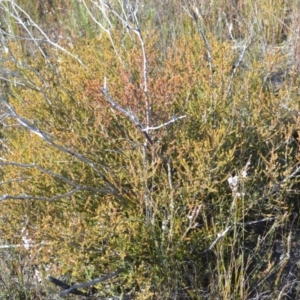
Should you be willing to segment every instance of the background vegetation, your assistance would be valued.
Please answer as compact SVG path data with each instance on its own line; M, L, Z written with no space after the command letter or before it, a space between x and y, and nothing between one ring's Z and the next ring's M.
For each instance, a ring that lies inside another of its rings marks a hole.
M80 290L95 299L299 299L299 254L299 121L299 4L297 0L165 1L150 0L138 1L11 1L0 1L1 69L1 156L0 281L1 299L58 299L61 291L46 279L51 276L69 284L88 282L106 275L112 277ZM70 299L87 297L67 294Z

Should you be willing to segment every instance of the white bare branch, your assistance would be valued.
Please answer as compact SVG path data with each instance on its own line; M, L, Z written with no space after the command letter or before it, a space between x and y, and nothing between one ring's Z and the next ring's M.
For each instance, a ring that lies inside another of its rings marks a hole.
M106 88L102 88L102 91L108 101L112 106L115 109L123 114L131 120L142 132L145 136L148 142L150 142L150 144L152 144L154 143L152 139L149 134L145 131L143 126L136 116L131 112L128 110L124 109L113 100L108 93L107 89Z
M8 104L2 97L1 102L8 108L8 113L11 117L15 118L20 125L41 138L46 142L57 149L74 157L80 161L85 163L91 167L97 174L106 184L110 188L110 193L120 198L121 196L119 193L117 188L106 178L105 174L96 167L95 163L90 160L79 153L65 147L54 142L51 136L38 128L36 125L32 124L26 119L22 118L18 115L10 104Z
M184 115L182 116L177 117L175 115L171 120L160 125L152 127L147 127L141 130L143 131L156 130L166 126L177 121L178 120L182 119L186 117L186 115Z
M48 43L55 48L65 53L73 58L83 66L83 62L76 56L58 44L52 41L36 22L34 22L30 15L24 10L22 9L20 5L16 4L16 2L11 0L3 1L4 0L0 1L0 8L10 15L18 24L20 24L30 37L30 40L34 42L45 59L47 60L47 57L44 52L41 48L37 43L38 39L34 36L33 35L28 28L28 25L29 24L33 27L37 29L44 38L45 39L44 41ZM24 17L26 17L28 23L27 25L24 22L22 18L19 13L21 12L22 13ZM3 4L6 3L10 3L12 7L12 9L8 9L10 8Z
M276 218L274 217L268 217L270 218L260 219L262 220L251 221L243 223L239 222L229 226L224 230L222 232L218 233L216 238L207 249L203 250L201 253L203 254L212 250L217 243L226 236L227 233L231 231L234 227L234 225L243 227L257 224L262 223L268 222L272 222L276 220Z
M132 6L128 1L127 3L131 12L130 11L133 21L133 25L132 23L128 21L128 17L124 11L124 13L125 17L121 16L109 3L104 1L103 3L112 14L120 20L124 27L136 34L139 40L139 41L141 48L143 60L143 87L145 95L146 95L145 104L146 127L150 126L149 125L150 119L150 113L151 109L148 97L148 64L145 44L138 19L136 15L136 10L133 10Z
M118 50L112 37L111 33L111 29L113 26L107 14L107 10L106 8L107 6L101 1L98 3L94 1L92 1L94 5L98 8L105 20L105 21L108 25L106 26L99 21L94 15L88 7L85 0L81 0L87 12L95 24L99 26L107 35L113 48L116 55L121 64L124 66L123 60L122 60Z

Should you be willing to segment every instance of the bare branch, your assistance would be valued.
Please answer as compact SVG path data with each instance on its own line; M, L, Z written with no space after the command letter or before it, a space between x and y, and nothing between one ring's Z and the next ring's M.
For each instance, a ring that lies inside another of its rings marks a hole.
M132 18L133 16L134 25L130 24L127 19L122 17L119 13L116 12L108 2L104 2L104 3L107 7L122 23L124 27L133 32L137 35L141 48L143 59L143 85L145 96L146 94L145 107L146 124L147 128L149 126L150 118L150 105L148 97L148 64L145 46L145 44L141 31L140 27L139 22L136 15L136 11L133 11L132 5L131 5L129 1L126 3L129 5L131 12Z
M200 253L205 253L213 249L216 244L233 228L232 224L231 226L229 226L223 231L217 235L217 237L209 247L205 250Z
M82 0L82 2L85 8L89 15L95 23L96 24L106 33L109 38L111 44L117 57L122 65L124 66L124 64L118 51L115 44L111 34L110 30L108 29L95 18L91 11L88 7L85 1L86 0ZM93 1L93 3L101 12L105 20L108 24L108 25L111 29L112 25L111 22L108 16L107 17L106 8L105 10L106 5L104 5L102 1L99 1L99 4Z
M228 226L227 228L220 233L217 234L217 238L213 241L209 247L201 252L203 254L212 250L217 243L223 238L224 238L227 233L231 231L234 227L234 225L238 225L243 227L260 223L264 223L266 222L273 221L277 218L273 217L268 217L270 218L260 219L262 220L251 221L243 223L236 223L233 225Z
M158 126L152 127L147 127L143 129L142 130L142 131L155 130L159 129L172 123L176 122L178 120L182 119L186 117L186 115L182 115L184 116L175 117L175 116L169 121L162 124Z
M35 23L28 13L21 8L15 1L6 1L4 2L9 2L12 6L14 13L4 5L3 5L2 1L0 1L1 9L2 9L6 12L14 19L15 19L18 24L20 24L29 35L31 40L32 41L36 44L39 50L47 61L48 61L46 55L37 43L37 38L32 35L28 28L28 25L24 23L22 19L19 14L20 11L24 16L25 16L28 21L29 24L37 29L45 39L45 41L54 47L70 56L80 63L83 66L83 62L76 56L58 44L53 42L41 28L37 23Z
M70 287L71 286L67 284L58 279L55 278L51 276L48 276L47 279L54 284L64 289L69 289ZM87 298L88 294L82 292L76 289L74 289L69 292L71 294L82 296L86 296Z
M9 184L15 182L19 182L24 181L30 178L28 177L20 177L22 178L17 178L5 181L0 183L0 186L7 184ZM0 164L1 166L1 162Z
M80 161L85 163L91 167L102 179L109 187L110 191L110 193L118 197L118 198L122 198L117 189L95 165L94 162L93 162L82 155L70 149L64 147L54 142L50 136L46 133L42 131L35 125L30 124L30 122L25 119L20 117L15 111L10 104L9 104L2 98L2 102L7 108L9 112L8 112L10 116L15 118L21 126L27 129L41 138L46 142L54 147L59 150L72 156L76 158Z
M262 223L274 221L276 220L276 217L268 217L270 218L260 219L262 220L251 221L243 223L236 223L237 225L248 226L257 224Z
M119 105L110 97L106 88L103 88L101 89L106 98L112 106L115 109L120 112L131 120L142 132L148 141L152 144L154 143L152 139L149 134L145 131L143 126L140 122L137 117L128 110L124 109Z
M26 195L28 194L22 195L12 195L6 194L1 197L0 202L8 199L17 200L33 200L50 201L48 202L54 201L68 197L73 195L80 191L91 191L95 193L104 194L110 194L112 190L104 188L96 188L80 184L76 182L72 181L64 176L45 169L36 164L23 164L14 162L10 162L0 161L0 166L16 166L22 168L35 168L42 172L51 176L55 178L59 179L73 187L73 189L63 194L57 195L52 197L38 196ZM8 184L12 182L28 180L30 178L29 177L14 179L0 183L0 185Z
M237 71L241 65L244 59L245 54L246 52L249 48L252 43L252 33L243 47L241 52L237 61L234 65L229 79L229 83L226 92L226 97L230 96L231 90L232 85L234 76L236 75Z
M210 71L212 72L213 70L213 63L211 47L202 28L200 27L197 20L202 18L202 16L197 7L197 5L189 3L189 1L185 0L185 6L184 8L195 24L200 34L205 46L206 50L207 58L209 66Z
M123 270L118 270L104 276L102 276L91 281L79 284L76 284L66 289L58 295L61 297L65 296L70 293L74 292L74 290L91 286L101 282L103 282L110 279L115 277L121 273L122 271ZM69 285L67 285L61 282L59 284L56 279L50 276L48 276L48 280L64 288ZM66 286L62 286L61 283L65 285ZM82 294L84 293L80 292L82 296Z
M54 201L72 196L80 190L82 190L78 187L66 193L60 195L52 196L54 197L37 196L25 195L21 195L15 196L7 194L3 195L0 199L0 202L6 200L10 199L11 200L36 200L53 202Z

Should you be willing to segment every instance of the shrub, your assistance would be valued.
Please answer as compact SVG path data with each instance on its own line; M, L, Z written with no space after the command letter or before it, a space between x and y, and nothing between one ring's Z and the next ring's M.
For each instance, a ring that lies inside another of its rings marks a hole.
M183 29L177 31L165 53L161 54L162 36L151 30L139 30L126 23L132 7L117 14L118 5L105 7L110 13L101 9L93 15L106 20L107 24L116 24L114 29L97 31L63 48L56 44L42 49L35 39L31 45L36 52L32 57L18 40L6 40L7 51L3 55L3 68L8 69L6 91L1 106L2 114L2 215L0 227L3 240L11 244L24 244L24 238L31 242L30 247L19 249L34 265L50 266L50 276L66 275L70 282L87 281L116 270L121 272L107 284L98 286L98 296L130 295L143 299L203 299L256 299L267 293L269 299L297 295L295 279L290 275L295 273L298 203L298 148L297 69L287 67L290 57L274 49L283 25L279 22L273 30L258 23L250 30L234 28L234 34L246 39L237 47L237 40L225 39L221 24L213 25L218 15L212 2L205 11L199 3L198 11L185 3L185 14L180 13ZM224 2L224 14L233 20L250 8L242 1L234 11ZM254 38L258 33L271 48L263 52ZM265 12L255 17L267 18ZM136 22L135 26L146 24Z

